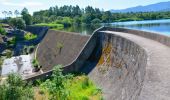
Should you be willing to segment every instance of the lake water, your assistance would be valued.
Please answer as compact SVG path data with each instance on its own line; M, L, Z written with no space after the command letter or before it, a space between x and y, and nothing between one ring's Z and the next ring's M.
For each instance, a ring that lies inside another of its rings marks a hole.
M145 31L154 32L170 36L170 19L166 19L164 20L153 20L141 21L137 21L121 22L116 22L109 25L105 25L105 26L118 27L128 28L130 29L141 30ZM77 32L83 34L88 35L92 34L93 31L98 28L102 26L103 25L98 25L96 26L74 26L69 28L65 28L64 31Z

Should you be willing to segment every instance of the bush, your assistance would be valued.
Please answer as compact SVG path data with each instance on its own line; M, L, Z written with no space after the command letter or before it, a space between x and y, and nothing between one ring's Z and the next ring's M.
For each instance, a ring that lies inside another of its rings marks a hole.
M59 18L53 23L57 24L61 24L65 26L63 27L68 27L72 25L73 23L73 19L69 17L61 17L63 18Z
M33 34L29 32L25 34L24 37L25 40L32 40L37 38L37 35L35 34Z
M8 34L7 33L3 27L2 26L1 24L0 26L0 34L4 35Z
M33 59L32 63L34 67L34 68L39 69L40 67L39 68L39 63L37 59Z
M9 24L15 28L20 29L24 29L26 26L25 21L23 19L19 18L14 18L10 19L9 23L11 23Z
M72 77L74 76L70 74L63 74L62 71L63 71L62 68L63 66L61 65L57 65L59 66L55 66L53 71L52 78L49 79L45 82L41 84L41 89L46 90L48 91L45 91L49 93L48 98L49 96L51 100L89 100L91 97L94 100L100 100L101 96L101 90L96 87L89 79L88 77L84 75Z
M12 50L7 49L6 51L5 49L5 55L7 58L11 58L13 55L13 54Z
M21 53L25 54L29 54L33 53L33 52L35 48L35 46L31 45L33 46L24 46L23 52Z
M16 37L12 37L7 43L8 43L8 46L14 46L16 43Z
M1 89L0 96L0 100L32 100L34 99L34 95L32 87L30 85L26 85L26 82L22 80L21 76L17 75L19 74L15 74L11 73L13 74L8 75L8 77L6 81L6 82L1 85L0 86L0 91Z

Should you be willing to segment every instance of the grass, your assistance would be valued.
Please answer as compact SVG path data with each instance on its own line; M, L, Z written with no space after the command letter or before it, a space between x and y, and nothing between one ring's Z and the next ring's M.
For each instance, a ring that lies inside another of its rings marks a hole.
M98 89L94 84L87 76L83 75L79 76L76 76L71 79L67 80L68 81L64 83L66 84L64 84L67 90L68 92L69 90L69 97L68 95L67 100L102 100L103 98L102 99L102 94L101 89ZM47 90L41 89L41 87L37 88L36 86L35 91L35 100L48 100L50 96Z
M41 24L36 24L36 26L46 26L52 29L63 29L64 27L64 25L62 24L49 23L39 23Z
M99 89L94 85L92 81L90 81L88 77L84 75L80 76L75 77L67 82L66 87L70 92L70 97L69 95L68 99L73 100L101 100L102 98L101 93L101 89Z
M37 35L35 34L33 34L29 32L25 34L24 37L25 40L32 40L37 38Z

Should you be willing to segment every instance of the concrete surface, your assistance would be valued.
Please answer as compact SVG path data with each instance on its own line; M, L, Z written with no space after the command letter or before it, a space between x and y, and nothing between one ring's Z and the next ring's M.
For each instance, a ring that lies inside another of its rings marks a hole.
M13 72L15 73L19 73L22 77L28 76L33 74L32 60L32 56L30 55L22 55L20 56L13 57L11 58L5 59L2 66L2 70L1 75L4 77Z
M59 64L62 64L64 66L68 64L75 59L78 55L80 51L83 47L89 38L89 36L81 35L77 33L63 32L53 30L49 30L46 35L45 37L39 45L38 49L37 50L37 58L39 61L42 67L42 70L45 72L50 70L55 66Z
M147 51L148 59L146 69L146 73L144 79L144 81L141 93L139 97L139 100L170 100L170 78L167 76L170 76L170 48L162 44L155 41L138 36L130 34L118 32L109 31L105 31L106 33L110 33L115 34L128 39L136 43L145 49L146 53Z
M41 49L37 51L39 53L37 57L42 65L45 65L44 73L34 76L29 77L25 80L34 80L40 78L47 78L51 75L52 71L52 67L56 64L61 64L65 65L63 69L65 73L74 72L82 72L86 73L89 77L91 79L102 89L103 93L104 99L109 100L170 100L170 78L167 76L170 76L170 56L169 37L152 33L131 30L121 29L114 29L104 27L99 29L94 32L92 36L88 39L84 40L83 44L79 42L81 37L73 38L78 35L73 35L73 37L68 38L64 33L68 35L67 32L57 32L51 30L47 35L48 38L45 37L44 41L45 45L42 45ZM55 49L57 42L64 43L65 48L62 54L62 56L58 56L60 53L55 57L55 52L59 52L59 49ZM79 40L78 44L75 40ZM72 43L76 43L72 47ZM67 42L61 42L65 40ZM72 48L69 50L70 46ZM43 51L44 48L47 49ZM78 46L78 50L76 49ZM69 55L74 54L71 56Z

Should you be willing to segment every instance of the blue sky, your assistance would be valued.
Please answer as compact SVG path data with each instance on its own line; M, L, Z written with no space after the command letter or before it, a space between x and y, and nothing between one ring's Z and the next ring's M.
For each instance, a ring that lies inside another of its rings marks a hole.
M3 16L1 12L5 10L7 11L11 10L12 11L16 10L16 9L20 11L25 7L28 8L30 13L32 14L32 12L37 11L43 9L47 9L52 6L59 5L57 6L68 5L78 5L82 8L86 7L88 5L102 9L106 10L115 9L122 9L130 7L132 7L140 5L147 5L156 3L161 2L170 1L170 0L0 0L0 17L4 17Z

